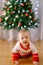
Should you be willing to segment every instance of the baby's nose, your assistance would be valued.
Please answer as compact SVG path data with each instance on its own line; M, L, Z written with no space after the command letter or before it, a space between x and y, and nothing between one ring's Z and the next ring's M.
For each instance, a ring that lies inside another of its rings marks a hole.
M26 40L26 38L23 39Z

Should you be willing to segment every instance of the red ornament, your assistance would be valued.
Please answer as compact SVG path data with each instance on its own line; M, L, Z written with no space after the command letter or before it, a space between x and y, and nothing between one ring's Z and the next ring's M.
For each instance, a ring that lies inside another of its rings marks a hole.
M33 18L33 22L34 21L37 19Z
M29 10L29 12L32 12L32 10Z
M11 14L14 14L14 12L11 12Z
M22 3L21 6L24 6L26 4Z
M1 24L2 20L0 17L0 22Z
M18 25L19 28L21 26L21 22L19 22Z
M28 12L27 14L26 12L25 16L29 16Z

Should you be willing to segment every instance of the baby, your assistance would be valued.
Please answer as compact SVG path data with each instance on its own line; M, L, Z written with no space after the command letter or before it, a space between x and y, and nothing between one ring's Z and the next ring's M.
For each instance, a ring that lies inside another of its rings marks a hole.
M29 35L28 30L23 29L19 31L18 34L18 41L12 50L12 57L13 63L14 61L16 65L19 65L19 58L21 57L25 57L31 55L32 55L33 64L35 65L39 65L39 59L38 52L34 45L32 43L29 38Z

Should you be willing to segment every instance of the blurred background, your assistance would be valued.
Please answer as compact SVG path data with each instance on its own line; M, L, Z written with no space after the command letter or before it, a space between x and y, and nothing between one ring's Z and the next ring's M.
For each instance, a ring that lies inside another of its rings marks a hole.
M30 38L32 41L43 40L43 0L31 0L33 5L33 7L35 14L36 18L39 18L39 23L40 21L39 26L40 27L33 29L31 28L30 30L29 28ZM17 39L17 35L18 31L17 29L5 30L4 31L0 25L0 37L1 39L5 39L9 41L16 39ZM0 0L0 17L2 13L1 12L4 6L4 3L6 3L6 0Z

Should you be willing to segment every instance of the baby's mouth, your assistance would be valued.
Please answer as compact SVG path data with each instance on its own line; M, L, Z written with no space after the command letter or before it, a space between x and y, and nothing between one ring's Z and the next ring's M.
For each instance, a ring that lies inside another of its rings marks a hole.
M24 43L28 43L26 42L28 41L24 42Z

